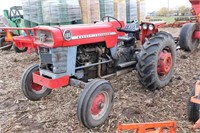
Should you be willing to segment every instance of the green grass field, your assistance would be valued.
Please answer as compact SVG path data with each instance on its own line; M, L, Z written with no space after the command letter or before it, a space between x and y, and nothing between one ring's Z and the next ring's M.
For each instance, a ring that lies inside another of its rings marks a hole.
M176 17L170 17L172 16L168 17L164 17L156 16L157 17L152 17L149 19L161 19L161 20L166 22L168 23L172 23L176 20L174 18Z

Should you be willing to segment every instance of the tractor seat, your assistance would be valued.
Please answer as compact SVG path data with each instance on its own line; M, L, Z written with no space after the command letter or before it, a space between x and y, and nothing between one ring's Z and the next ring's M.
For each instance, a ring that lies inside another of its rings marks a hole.
M118 36L118 40L122 41L126 43L130 43L136 39L134 37L124 36Z
M125 25L125 27L118 29L116 29L120 32L131 33L135 33L140 31L139 26L140 25L136 22L132 23L129 23Z

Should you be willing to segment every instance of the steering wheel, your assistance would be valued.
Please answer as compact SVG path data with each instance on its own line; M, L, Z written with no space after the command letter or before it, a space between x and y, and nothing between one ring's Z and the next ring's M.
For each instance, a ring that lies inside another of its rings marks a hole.
M117 31L118 30L122 29L123 26L122 26L121 22L117 19L113 17L109 16L104 16L102 19L103 23L106 17L107 19L108 17L108 22L110 22L110 18L113 19L119 23L120 27L117 27Z

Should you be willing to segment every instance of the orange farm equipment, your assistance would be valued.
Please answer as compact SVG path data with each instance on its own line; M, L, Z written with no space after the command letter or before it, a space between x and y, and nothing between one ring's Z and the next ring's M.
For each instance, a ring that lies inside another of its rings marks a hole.
M134 133L176 133L176 122L174 121L169 121L165 122L159 122L145 123L141 123L125 124L119 124L117 128L117 132L115 133L122 133L124 131L134 131Z

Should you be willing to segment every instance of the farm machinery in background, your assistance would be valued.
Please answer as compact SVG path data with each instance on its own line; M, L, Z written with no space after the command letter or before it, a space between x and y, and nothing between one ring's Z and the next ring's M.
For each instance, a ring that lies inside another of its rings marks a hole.
M21 82L21 87L24 94L29 100L37 101L51 93L55 89L66 86L72 86L84 88L78 100L77 111L78 118L83 125L89 128L92 128L103 124L108 117L114 101L114 91L112 86L106 79L110 77L117 76L127 73L135 69L137 70L139 80L143 86L149 90L153 91L161 88L168 84L172 78L176 57L176 46L171 35L169 33L157 31L157 24L147 23L143 23L141 26L143 31L142 35L147 37L142 46L138 47L135 42L138 35L139 28L132 24L125 25L124 22L108 16L106 16L101 21L94 24L90 24L63 26L56 26L52 27L48 26L40 26L32 28L33 34L29 40L33 40L33 44L37 46L40 59L40 64L31 65L23 74ZM13 39L14 42L22 42L27 39L24 37L19 38L14 36ZM110 19L114 19L116 21L110 21ZM13 29L7 28L8 31ZM27 31L31 29L23 29Z
M200 40L199 42L200 36L200 28L199 30L200 24L199 26L200 20L200 0L190 0L191 3L193 8L193 12L197 17L197 23L189 23L184 25L181 31L180 36L180 44L181 48L186 50L187 51L194 51L199 46ZM195 129L200 128L200 81L198 80L195 85L195 86L191 91L191 96L188 101L187 106L188 117L189 121L191 121L195 123L195 124L193 128Z
M21 14L22 8L22 6L15 6L10 8L10 11L6 10L4 10L4 16L0 16L0 27L14 27L18 28L23 26L23 15ZM11 49L12 45L14 48L14 49L17 53L22 52L24 52L28 49L25 47L17 47L14 43L13 45L12 37L13 36L17 36L24 35L24 34L23 30L16 29L11 31L6 30L4 29L0 29L0 49L3 50L7 50ZM6 37L7 35L7 39Z
M180 44L181 49L188 51L194 51L198 46L200 42L199 41L200 37L200 33L199 29L200 25L199 26L200 20L200 0L188 0L190 1L192 5L192 9L193 15L195 15L197 18L197 22L195 23L188 23L183 26L180 33L179 46Z

